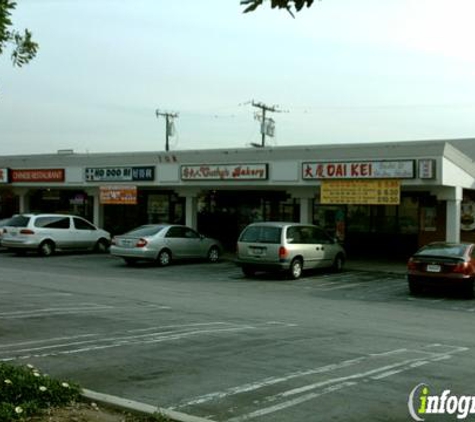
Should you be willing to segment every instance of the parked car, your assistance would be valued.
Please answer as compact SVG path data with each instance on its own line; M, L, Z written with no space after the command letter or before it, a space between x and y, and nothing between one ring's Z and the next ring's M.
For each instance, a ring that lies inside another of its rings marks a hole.
M0 246L2 246L2 241L3 227L7 225L10 220L10 218L5 218L7 219L1 219L0 222Z
M475 277L475 245L471 243L457 243L435 242L424 246L417 251L409 260L407 266L407 277L409 289L411 294L419 294L426 288L443 286L458 289L472 297Z
M321 228L315 225L281 222L266 222L262 223L254 223L246 227L239 236L237 247L237 258L236 262L242 269L245 276L252 276L257 271L286 271L292 279L298 279L304 269L331 267L338 272L342 270L346 257L346 253L341 245Z
M30 251L36 251L43 256L51 256L55 251L76 250L95 250L99 252L107 252L110 245L110 234L94 225L83 218L78 216L61 214L19 214L12 217L3 229L2 244L10 250L20 254Z
M159 224L153 225L144 225L136 228L122 235L113 237L110 251L111 255L123 258L126 264L130 265L135 263L140 260L155 261L161 266L168 266L173 260L197 258L206 259L213 263L219 261L222 251L222 247L219 241L206 237L189 227L181 225Z

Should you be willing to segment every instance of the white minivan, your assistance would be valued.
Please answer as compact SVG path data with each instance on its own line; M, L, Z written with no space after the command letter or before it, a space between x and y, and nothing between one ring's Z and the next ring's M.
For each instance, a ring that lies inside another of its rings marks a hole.
M304 269L331 267L336 271L341 271L346 258L346 254L343 248L336 239L331 238L323 229L315 225L284 222L264 222L249 224L240 234L237 245L237 258L236 262L242 269L244 275L251 276L257 271L286 271L292 279L298 279Z
M3 229L2 240L2 245L11 251L22 254L28 251L35 251L44 256L51 256L55 251L78 250L95 250L99 252L107 252L109 248L111 237L109 233L97 227L83 218L75 215L57 214L19 214L12 217Z

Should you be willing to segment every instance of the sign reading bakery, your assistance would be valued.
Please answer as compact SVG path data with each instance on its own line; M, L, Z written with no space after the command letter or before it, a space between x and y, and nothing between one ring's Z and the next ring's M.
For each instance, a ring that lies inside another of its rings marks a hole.
M374 161L352 162L308 162L302 164L302 177L304 180L327 179L383 179L387 178L394 179L415 178L414 160L406 160L404 161Z
M61 182L65 181L65 169L27 169L12 169L10 178L12 183L19 183L23 182L28 183Z
M226 164L222 165L185 165L181 166L181 179L186 181L221 180L238 181L261 180L267 180L268 176L268 169L267 164Z

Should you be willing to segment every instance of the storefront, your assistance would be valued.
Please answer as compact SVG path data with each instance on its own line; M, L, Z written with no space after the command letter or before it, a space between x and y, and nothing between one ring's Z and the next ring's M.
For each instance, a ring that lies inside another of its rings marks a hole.
M411 254L418 246L433 240L475 240L475 169L473 165L475 154L462 141L419 141L398 143L341 145L316 145L296 147L226 149L190 151L99 154L56 154L0 157L0 211L3 218L17 212L66 212L82 215L116 235L142 224L159 223L178 223L190 225L205 234L219 238L229 250L233 250L238 234L247 224L258 221L296 221L319 224L344 244L350 254L382 255L387 256Z

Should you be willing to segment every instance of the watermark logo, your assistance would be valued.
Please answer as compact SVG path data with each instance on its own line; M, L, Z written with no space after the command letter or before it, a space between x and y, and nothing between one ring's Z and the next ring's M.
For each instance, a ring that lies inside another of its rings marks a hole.
M444 414L453 415L456 419L461 420L465 419L470 415L475 414L475 396L458 396L451 393L451 390L444 390L439 394L432 394L428 384L420 383L409 393L408 406L409 412L412 418L416 421L425 421L427 415L435 414L440 415Z

